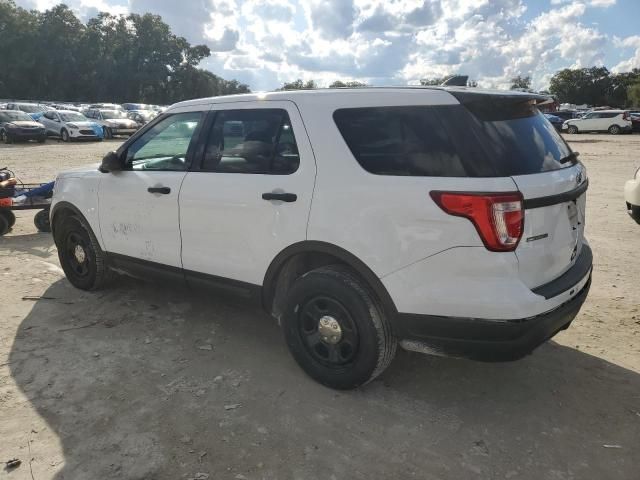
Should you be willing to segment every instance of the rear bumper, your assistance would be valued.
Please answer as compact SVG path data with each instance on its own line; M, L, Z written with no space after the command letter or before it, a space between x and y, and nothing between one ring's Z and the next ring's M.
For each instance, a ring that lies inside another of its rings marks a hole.
M466 358L483 361L510 361L522 358L560 331L567 328L578 313L587 296L591 282L591 273L581 291L568 301L548 312L528 318L507 320L496 320L403 314L398 314L396 321L397 333L402 340L401 345L406 349L432 354Z

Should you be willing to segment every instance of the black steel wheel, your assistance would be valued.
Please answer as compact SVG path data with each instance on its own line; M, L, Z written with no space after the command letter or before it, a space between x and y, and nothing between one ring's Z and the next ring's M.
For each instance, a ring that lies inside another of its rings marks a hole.
M43 232L51 232L51 227L49 215L49 211L48 209L42 210L36 213L34 217L34 224L38 230L38 231Z
M335 265L316 269L297 279L287 293L281 319L286 342L295 360L308 375L323 385L338 389L350 389L366 384L382 372L389 364L395 355L396 343L385 315L366 284L346 267Z
M3 216L7 221L9 228L11 228L15 225L16 219L16 217L12 210L5 209L0 209L0 216Z
M300 308L300 320L298 324L299 334L308 352L314 359L330 368L340 367L353 361L357 353L359 338L357 326L348 310L338 301L332 298L324 296L314 296Z
M107 279L108 269L106 265L104 254L90 228L83 219L75 216L68 216L57 222L54 237L58 252L59 260L67 278L75 287L85 290L95 290L103 286Z

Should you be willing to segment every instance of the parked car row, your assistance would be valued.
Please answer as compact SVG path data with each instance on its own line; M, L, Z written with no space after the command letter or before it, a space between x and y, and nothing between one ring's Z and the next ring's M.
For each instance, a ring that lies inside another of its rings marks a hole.
M34 140L44 142L48 136L58 137L66 142L73 140L97 140L108 139L121 135L129 136L157 116L165 108L155 105L129 103L121 105L110 103L97 103L85 105L77 105L62 103L49 103L10 102L0 105L0 141L7 143Z

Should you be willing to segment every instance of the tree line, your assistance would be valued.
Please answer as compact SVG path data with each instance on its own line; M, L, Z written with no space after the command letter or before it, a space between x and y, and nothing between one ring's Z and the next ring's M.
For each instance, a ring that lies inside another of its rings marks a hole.
M0 0L0 98L41 99L64 101L142 102L156 104L167 104L186 99L249 92L249 87L235 80L226 80L206 70L198 68L199 63L211 53L206 45L191 45L185 38L175 35L161 17L153 14L116 16L103 12L83 23L64 3L43 12L31 11L16 6L13 0Z

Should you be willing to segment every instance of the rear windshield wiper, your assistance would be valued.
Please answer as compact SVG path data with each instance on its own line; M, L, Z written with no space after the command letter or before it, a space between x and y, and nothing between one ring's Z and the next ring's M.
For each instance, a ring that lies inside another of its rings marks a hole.
M574 151L559 160L559 163L563 164L568 162L571 161L577 161L580 154L579 152Z

